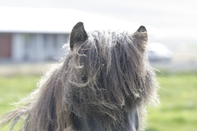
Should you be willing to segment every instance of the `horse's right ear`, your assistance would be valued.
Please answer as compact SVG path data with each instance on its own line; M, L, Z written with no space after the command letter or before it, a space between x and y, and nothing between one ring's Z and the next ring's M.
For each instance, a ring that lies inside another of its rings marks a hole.
M73 50L74 46L77 44L81 43L82 41L82 43L86 41L88 37L86 32L84 28L84 26L82 22L78 22L73 28L70 35L70 49Z
M138 46L139 50L142 50L140 51L144 52L147 44L148 38L147 31L145 27L144 26L140 26L137 30L133 35L134 38Z

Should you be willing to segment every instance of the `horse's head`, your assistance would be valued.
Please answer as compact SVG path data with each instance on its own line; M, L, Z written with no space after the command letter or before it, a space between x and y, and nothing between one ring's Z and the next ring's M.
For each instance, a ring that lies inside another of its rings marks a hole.
M154 72L148 63L145 50L147 42L147 32L145 26L140 26L138 30L132 34L127 32L101 31L96 31L88 33L87 34L81 21L74 26L70 35L70 51L66 60L66 73L63 81L65 81L65 93L64 97L67 110L69 113L69 121L68 126L69 126L76 130L85 131L135 131L142 127L144 105L155 96L155 77Z

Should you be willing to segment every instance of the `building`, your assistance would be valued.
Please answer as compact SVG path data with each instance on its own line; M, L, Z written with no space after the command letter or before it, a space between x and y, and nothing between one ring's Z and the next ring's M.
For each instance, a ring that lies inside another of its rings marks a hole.
M16 62L31 61L47 61L56 59L63 54L62 45L68 41L69 34L72 28L76 23L80 21L84 22L85 27L87 31L98 29L124 29L134 31L140 26L139 24L128 22L121 20L111 18L104 16L87 13L70 9L63 9L41 8L35 8L13 7L0 7L0 14L1 18L0 25L0 61L12 61Z
M6 33L8 32L4 33L0 33L0 59L4 61L12 61L16 62L29 61L45 61L57 59L60 55L61 56L63 51L61 49L62 45L67 42L68 34L50 33L33 33L25 32L23 33L13 32Z

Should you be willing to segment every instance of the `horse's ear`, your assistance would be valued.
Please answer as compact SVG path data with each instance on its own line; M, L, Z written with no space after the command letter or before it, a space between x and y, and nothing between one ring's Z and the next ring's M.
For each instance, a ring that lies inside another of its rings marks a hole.
M86 41L88 37L86 32L84 28L84 26L82 22L78 22L73 28L70 35L70 48L72 51L75 45L85 41L85 39Z
M145 28L143 25L139 27L137 31L140 32L147 32L146 28Z
M145 50L148 39L147 31L145 27L146 26L140 26L137 30L133 35L133 36L135 39L137 43L139 48L140 48L140 50L144 51Z
M138 39L143 40L146 44L148 39L147 33L147 31L145 27L146 26L140 26L136 32L134 33Z

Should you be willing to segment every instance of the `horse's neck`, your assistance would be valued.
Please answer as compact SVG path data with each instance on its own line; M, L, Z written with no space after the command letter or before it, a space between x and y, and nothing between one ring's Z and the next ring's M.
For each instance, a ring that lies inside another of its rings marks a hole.
M96 115L92 114L86 114L82 117L80 117L76 116L73 112L72 115L71 113L72 117L71 116L73 124L72 126L76 129L74 130L81 131L138 131L139 126L138 115L137 110L136 109L131 111L122 113L121 120L109 120L106 116L106 119L105 120L105 116L98 117L100 116L97 113Z

